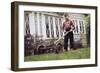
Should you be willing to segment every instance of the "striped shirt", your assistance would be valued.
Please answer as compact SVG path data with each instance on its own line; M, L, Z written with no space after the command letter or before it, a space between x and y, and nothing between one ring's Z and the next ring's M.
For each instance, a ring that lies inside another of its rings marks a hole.
M65 21L63 24L63 29L67 31L71 30L70 29L74 29L74 26L72 22L73 21L68 20L69 21ZM73 28L72 28L72 27L73 27Z

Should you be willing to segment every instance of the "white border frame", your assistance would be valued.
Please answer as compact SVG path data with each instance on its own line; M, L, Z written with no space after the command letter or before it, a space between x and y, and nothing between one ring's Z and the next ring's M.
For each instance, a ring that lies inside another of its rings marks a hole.
M19 58L18 60L19 64L19 68L28 68L43 67L58 66L62 66L67 65L65 66L69 65L68 66L74 65L78 65L91 64L95 64L95 44L94 46L95 42L95 31L93 30L97 30L95 28L95 10L93 9L87 9L83 8L85 9L79 8L69 8L65 7L67 8L62 7L58 8L60 7L56 7L40 6L33 6L23 5L19 5L19 13L18 11L19 15L19 19L18 17L19 21L18 19L19 23L18 22L19 26L19 31L18 29L19 36L17 37L19 37L18 41L19 39L18 46L19 44L18 49L18 58ZM64 12L79 13L87 13L91 15L90 24L91 22L91 29L92 27L91 32L92 32L91 35L91 46L90 55L91 55L90 59L80 59L76 60L78 59L70 60L64 60L48 61L43 62L45 61L36 61L28 62L24 62L24 11L41 11L56 12Z

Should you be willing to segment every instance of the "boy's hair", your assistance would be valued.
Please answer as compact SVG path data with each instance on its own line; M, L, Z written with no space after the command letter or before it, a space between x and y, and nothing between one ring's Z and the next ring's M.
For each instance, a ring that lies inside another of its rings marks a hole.
M68 14L64 14L64 17L69 17L69 15Z

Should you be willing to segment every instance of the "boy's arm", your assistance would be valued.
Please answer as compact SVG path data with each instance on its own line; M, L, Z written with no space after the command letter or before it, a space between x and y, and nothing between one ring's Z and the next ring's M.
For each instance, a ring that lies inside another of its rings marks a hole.
M63 21L63 25L62 29L64 32L64 30L65 25Z

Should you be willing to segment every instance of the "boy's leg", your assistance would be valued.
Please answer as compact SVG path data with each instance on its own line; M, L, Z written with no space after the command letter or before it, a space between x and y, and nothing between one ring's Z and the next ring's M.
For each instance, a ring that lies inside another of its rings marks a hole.
M73 32L70 32L69 36L70 40L70 49L74 49L74 41Z
M65 51L68 51L68 35L65 35L64 38L64 47Z

